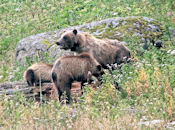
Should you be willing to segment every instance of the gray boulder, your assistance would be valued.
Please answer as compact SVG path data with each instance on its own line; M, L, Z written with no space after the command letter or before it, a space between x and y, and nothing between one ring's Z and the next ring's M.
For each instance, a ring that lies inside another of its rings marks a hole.
M56 31L46 33L36 34L38 35L33 35L23 39L17 44L16 51L16 61L22 63L20 64L24 64L26 63L26 59L27 57L31 59L32 62L36 57L37 57L41 59L41 61L44 61L45 55L47 52L48 54L48 55L54 59L58 58L59 56L72 54L72 52L63 50L60 49L59 46L56 45L55 42L58 37L57 35L60 35L61 30L56 32Z
M36 59L35 58L35 57L39 57L43 62L44 60L46 52L50 58L51 56L54 60L63 55L70 55L74 54L68 50L61 50L55 43L60 37L63 32L67 30L70 30L75 28L83 32L88 32L92 34L98 38L104 38L117 39L120 41L124 41L124 38L127 37L132 38L130 37L137 36L142 42L144 38L146 42L151 36L151 39L160 39L164 32L164 28L159 22L149 18L145 17L129 17L123 18L118 17L114 18L111 18L99 21L86 24L62 29L55 31L48 32L30 36L21 40L17 45L16 50L16 61L22 64L26 64L26 57L28 57L32 60Z

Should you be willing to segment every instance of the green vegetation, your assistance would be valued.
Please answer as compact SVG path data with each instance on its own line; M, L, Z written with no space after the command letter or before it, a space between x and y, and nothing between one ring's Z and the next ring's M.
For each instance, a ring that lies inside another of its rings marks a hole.
M114 89L112 84L114 79L108 74L104 75L102 88L94 90L90 87L86 87L84 90L84 94L77 103L74 103L70 106L61 105L56 101L50 101L40 105L34 101L25 98L25 96L18 94L12 100L5 96L0 99L0 128L22 129L33 129L37 128L46 129L52 129L56 128L63 129L132 129L145 129L150 127L143 126L139 126L138 123L141 119L147 121L158 119L163 120L160 126L153 126L153 128L158 128L162 129L167 122L175 121L175 58L169 53L174 49L175 40L170 37L168 29L170 27L175 29L175 0L120 0L116 1L112 0L102 0L100 1L94 0L17 0L0 0L0 68L0 82L10 81L9 78L11 72L14 76L11 81L20 80L26 68L21 66L15 66L12 68L15 58L15 50L17 43L23 38L35 34L48 31L56 30L62 28L86 23L107 18L115 17L138 16L144 16L153 18L165 25L165 33L162 40L164 48L158 49L149 44L148 50L143 50L139 45L139 41L137 36L129 36L122 38L127 42L127 46L131 49L134 61L128 64L122 66L121 71L117 70L113 70L113 76L122 88L121 92ZM29 59L26 60L29 66L31 63ZM50 62L52 60L46 57L46 61ZM50 46L45 40L44 42ZM39 61L37 57L35 61Z
M150 21L145 20L144 17L128 17L130 18L125 17L124 18L119 20L119 21L116 25L109 22L108 24L104 23L98 26L94 26L93 28L89 29L90 28L86 27L82 29L86 32L88 32L92 33L96 32L95 36L98 38L103 38L116 39L120 41L123 41L125 37L130 38L132 39L134 35L139 34L138 36L138 38L140 34L141 36L140 37L145 38L149 38L151 35L155 41L162 36L165 31L165 27L159 22L155 20ZM150 24L151 24L159 28L160 28L161 31L157 32L149 31L147 30L146 32L146 28L151 30ZM140 39L141 41L141 38Z

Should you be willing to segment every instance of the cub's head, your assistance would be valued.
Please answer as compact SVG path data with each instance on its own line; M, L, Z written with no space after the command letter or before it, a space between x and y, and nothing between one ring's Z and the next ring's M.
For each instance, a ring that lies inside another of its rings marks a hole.
M102 75L104 74L103 68L102 67L99 63L90 53L84 52L80 54L79 53L79 57L84 59L89 62L90 66L90 71L92 74L93 76L94 74L95 78L96 76L99 81L102 79Z
M71 49L71 51L75 51L76 49L77 46L78 48L78 39L77 34L78 32L75 28L74 30L67 32L63 33L60 39L58 39L60 40L55 43L60 46L61 46L61 49L66 49L64 50Z
M99 81L103 80L102 79L102 75L104 74L104 71L102 67L96 59L91 55L90 54L91 59L91 63L92 67L91 65L92 71L91 70L93 76L94 74L95 78L96 76Z
M95 69L93 73L94 76L97 77L97 78L100 82L102 80L102 76L104 73L102 66L99 64L95 66Z

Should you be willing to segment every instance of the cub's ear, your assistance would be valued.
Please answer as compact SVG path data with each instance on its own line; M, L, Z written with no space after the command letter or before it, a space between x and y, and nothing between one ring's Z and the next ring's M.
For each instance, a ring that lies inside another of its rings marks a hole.
M78 32L76 29L75 30L74 28L73 32L76 36Z
M100 65L98 65L97 68L98 71L101 71L102 70L102 66Z

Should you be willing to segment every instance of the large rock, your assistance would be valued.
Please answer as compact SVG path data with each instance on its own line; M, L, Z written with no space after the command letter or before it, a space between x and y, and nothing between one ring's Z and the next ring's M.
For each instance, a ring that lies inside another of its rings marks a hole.
M68 51L62 50L55 44L56 38L57 40L59 35L60 37L60 34L61 30L56 32L56 31L45 33L38 34L36 35L30 36L21 40L17 45L16 50L16 60L22 64L24 64L26 63L26 59L27 57L31 59L32 61L37 57L39 57L44 62L45 54L48 53L48 55L54 59L58 58L59 56L72 54L72 52Z
M123 41L125 37L129 37L136 36L141 39L145 40L149 39L154 40L160 39L163 34L164 30L162 26L159 22L149 18L145 17L130 17L122 18L118 17L116 18L111 18L100 21L90 23L82 25L72 27L63 29L56 31L48 32L35 35L25 38L20 41L19 42L16 48L16 60L21 63L24 64L26 63L26 57L29 57L33 61L36 56L38 57L42 60L44 61L44 57L45 53L48 53L48 56L52 57L54 59L58 58L59 56L72 54L72 52L59 49L59 46L55 45L56 40L60 38L61 34L66 30L74 29L75 28L81 31L89 32L99 38L104 38L117 39L121 41Z

